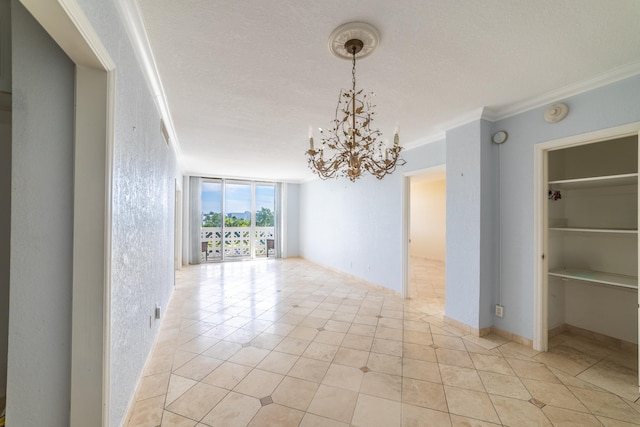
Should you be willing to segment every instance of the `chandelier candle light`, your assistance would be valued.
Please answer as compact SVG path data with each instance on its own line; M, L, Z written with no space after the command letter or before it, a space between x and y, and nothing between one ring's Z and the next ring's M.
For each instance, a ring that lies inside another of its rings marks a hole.
M319 148L315 150L312 127L309 128L309 150L307 151L309 167L323 179L343 177L347 177L353 182L367 172L380 179L406 163L399 155L402 148L399 144L398 127L395 128L392 147L383 139L380 130L372 127L375 106L372 102L373 93L364 93L362 89L356 90L356 55L363 57L371 53L377 45L379 38L377 30L368 24L360 23L349 23L337 28L329 38L329 47L333 54L341 58L352 60L352 89L342 89L340 93L335 118L331 123L331 129L326 131L319 129L322 136Z

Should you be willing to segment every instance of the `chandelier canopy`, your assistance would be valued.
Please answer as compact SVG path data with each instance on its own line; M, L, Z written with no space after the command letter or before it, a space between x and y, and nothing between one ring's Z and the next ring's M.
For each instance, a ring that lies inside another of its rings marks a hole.
M367 93L356 89L356 55L365 56L371 53L376 46L379 38L376 29L367 24L351 23L337 28L332 34L329 41L329 48L336 56L352 59L352 86L350 90L342 89L339 96L335 117L329 130L320 129L321 137L320 147L316 149L314 145L313 132L310 127L309 134L308 166L323 179L347 177L353 182L367 172L380 179L406 163L399 155L402 148L399 144L398 127L394 132L393 142L391 146L383 139L381 131L373 126L374 106L372 92Z

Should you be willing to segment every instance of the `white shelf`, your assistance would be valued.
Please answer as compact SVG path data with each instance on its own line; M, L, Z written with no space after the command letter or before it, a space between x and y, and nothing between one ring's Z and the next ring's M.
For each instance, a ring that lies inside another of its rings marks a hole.
M548 272L549 275L564 278L584 281L609 285L631 289L638 289L638 279L637 277L600 272L580 269L565 268L565 269L552 270Z
M622 229L600 228L588 228L566 227L550 227L549 230L556 231L578 232L595 233L601 233L624 234L628 234L637 235L639 230L635 229Z
M575 189L600 187L615 186L630 185L637 184L638 177L638 173L631 173L625 174L603 176L583 178L550 181L547 183L554 188L552 189Z

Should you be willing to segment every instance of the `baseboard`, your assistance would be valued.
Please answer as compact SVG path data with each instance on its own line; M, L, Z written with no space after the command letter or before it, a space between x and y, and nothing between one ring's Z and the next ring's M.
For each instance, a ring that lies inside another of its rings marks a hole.
M570 324L562 325L567 333L580 336L591 339L612 348L635 351L638 347L638 344L630 342L585 329Z
M306 258L301 256L299 258L305 261L318 266L322 268L344 276L352 280L358 281L365 285L370 286L374 288L379 291L385 291L395 295L399 297L402 297L400 292L395 290L366 280L358 276L353 275L340 270Z
M568 331L568 326L567 324L563 324L548 330L548 337L549 339L566 332Z
M518 335L511 332L502 330L493 326L487 328L477 329L444 315L443 318L444 322L457 328L460 329L470 335L480 337L492 334L498 335L511 341L533 349L533 342L532 340Z
M157 328L154 336L153 341L144 363L138 377L133 393L130 397L126 409L124 413L125 415L121 425L128 425L129 422L135 408L136 398L141 387L146 371L156 347L162 326L162 322L164 321L166 313L166 308L168 308L174 295L175 286L171 287L170 295L167 301L165 309L163 309L163 313L160 324Z
M466 324L456 320L444 315L443 317L443 321L448 324L457 328L465 332L470 335L478 336L479 337L487 335L493 331L491 327L487 328L477 329L470 326Z
M491 332L497 335L510 340L511 341L527 347L533 349L533 342L532 340L507 331L505 331L495 327L491 327Z

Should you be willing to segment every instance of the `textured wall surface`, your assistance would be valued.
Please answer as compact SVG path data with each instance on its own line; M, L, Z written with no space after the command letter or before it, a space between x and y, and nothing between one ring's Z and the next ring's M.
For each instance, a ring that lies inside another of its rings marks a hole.
M160 133L160 117L114 3L110 1L80 0L80 5L116 64L115 126L113 192L111 318L111 375L110 424L116 427L122 423L160 322L152 319L156 303L166 308L175 281L173 273L175 180L178 176L177 165L172 151L166 144Z
M499 151L499 145L494 144L491 139L493 124L484 120L480 120L480 129L481 192L480 201L480 298L478 302L479 310L479 329L487 328L493 325L493 305L496 301L495 293L497 288L499 263L499 235L497 231L499 226L499 161L498 157Z
M480 121L476 121L447 132L446 172L447 186L447 226L446 315L475 328L479 328L480 266L480 217L481 183L481 166Z
M301 185L300 205L301 255L310 260L400 292L402 288L402 174L443 164L445 160L445 141L439 141L401 153L408 164L380 181L370 176L365 177L354 183L344 179L322 181L316 180Z
M160 132L160 117L114 3L110 1L80 0L79 4L107 49L116 66L113 192L111 315L111 394L109 403L110 425L121 426L160 322L150 320L157 303L165 308L174 284L173 265L174 185L178 172L173 152L165 143ZM16 307L31 307L26 326L39 325L38 320L55 307L56 313L68 310L71 250L65 246L66 224L71 225L71 206L64 205L70 212L56 212L55 218L65 226L51 224L44 230L35 229L31 223L27 234L13 233L30 243L16 246L17 256L29 271L24 277L31 287L39 288L36 301L29 301L34 295L21 296L21 291L15 293ZM73 151L52 150L52 135L62 135L61 123L73 124L73 64L66 62L69 71L68 82L48 82L44 77L56 76L56 67L48 63L58 47L51 41L39 50L30 48L19 50L26 58L15 55L14 61L26 61L14 75L22 76L14 85L17 93L37 94L38 106L25 106L31 122L13 131L22 140L22 133L43 133L47 150L25 154L31 160L45 157L50 162L61 156L67 167L73 157ZM69 183L59 183L62 177L43 181L42 165L31 165L30 176L22 179L34 188L22 189L20 179L15 182L20 193L29 192L29 204L16 206L19 231L53 207L72 202L72 170L68 171ZM44 396L40 399L38 392L22 399L23 404L39 402L37 413L47 414L47 421L23 423L16 425L68 425L67 421L51 419L61 411L68 414L68 368L50 369L41 377L59 376L65 380L54 388L53 383L39 388ZM49 274L45 277L29 277L39 270L33 267L34 259L47 264L54 262L61 275L68 273L68 289L56 290L56 276ZM69 351L68 339L70 323L56 333L47 326L47 336L41 343L49 343L54 355L60 346ZM20 22L16 26L33 38L33 24ZM15 112L23 108L24 96L14 99ZM39 382L23 377L20 381L35 387ZM56 116L61 110L70 115L66 122ZM72 149L72 127L65 139ZM68 362L68 354L60 354L58 363ZM16 348L22 360L30 351ZM71 97L69 111L62 108L67 97ZM45 119L37 119L35 112L41 112ZM20 151L30 148L18 142ZM21 326L11 334L24 333ZM9 399L21 399L20 392ZM39 336L29 329L35 340ZM16 46L25 45L19 39ZM46 359L52 357L48 349ZM45 199L38 198L44 192Z
M562 100L569 106L569 114L563 121L553 124L543 121L543 114L545 107L539 108L496 122L494 128L508 130L509 140L500 147L500 232L502 236L501 255L501 291L505 314L504 318L495 318L494 323L497 327L531 339L533 332L534 211L533 202L534 163L533 154L535 144L561 138L640 121L640 76L636 76Z
M13 128L10 316L7 395L7 424L17 426L63 426L69 424L72 272L73 181L74 65L18 1L12 1L13 86Z

